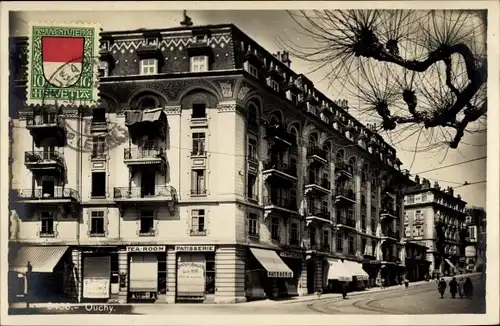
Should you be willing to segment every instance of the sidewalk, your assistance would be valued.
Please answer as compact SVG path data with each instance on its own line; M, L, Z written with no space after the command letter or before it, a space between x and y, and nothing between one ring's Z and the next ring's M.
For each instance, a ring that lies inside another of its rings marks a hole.
M305 302L342 297L341 293L326 293L328 294L323 294L319 297L315 294L311 294L304 296L298 297L294 297L288 300L276 301L277 303L286 304L290 304L294 303ZM372 293L393 291L399 289L404 288L404 285L396 285L384 288L375 287L360 291L348 292L348 297ZM437 279L432 279L427 282L425 281L420 281L409 283L409 287L419 286L426 284L435 283ZM457 279L461 277L470 277L475 275L479 275L482 273L471 273L467 274L455 275ZM454 276L447 276L443 278L448 282Z

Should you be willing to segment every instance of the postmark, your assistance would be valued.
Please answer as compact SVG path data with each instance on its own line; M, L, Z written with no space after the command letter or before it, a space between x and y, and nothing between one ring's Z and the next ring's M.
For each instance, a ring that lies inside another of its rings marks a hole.
M50 105L67 105L77 101L85 106L91 106L96 104L98 100L98 62L94 58L99 57L100 41L100 28L99 24L81 23L31 23L29 27L28 74L27 105Z

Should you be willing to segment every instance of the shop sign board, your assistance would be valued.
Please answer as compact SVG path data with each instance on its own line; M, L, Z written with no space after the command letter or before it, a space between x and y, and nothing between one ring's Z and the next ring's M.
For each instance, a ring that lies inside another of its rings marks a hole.
M215 246L194 245L193 245L189 245L185 246L175 246L175 251L180 252L211 252L215 251Z
M280 253L279 251L279 256L284 258L288 258L301 259L303 258L303 256L301 252L285 251L281 251Z
M127 252L165 252L166 250L166 246L127 246L126 249Z
M203 295L205 291L205 262L178 262L177 279L177 289L178 295Z
M86 298L94 299L109 298L110 284L110 279L94 278L84 278L83 283L83 297Z
M268 277L275 278L293 278L293 272L268 272L267 275Z

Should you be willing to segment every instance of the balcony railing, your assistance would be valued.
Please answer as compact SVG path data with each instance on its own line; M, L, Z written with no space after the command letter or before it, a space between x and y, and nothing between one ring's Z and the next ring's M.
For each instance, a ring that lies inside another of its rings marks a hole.
M396 212L393 208L386 206L387 207L382 207L382 210L381 208L380 213L381 217L397 217Z
M125 148L124 151L124 160L131 160L152 159L163 159L165 153L163 148L161 147L153 147L149 148Z
M383 237L387 237L395 239L397 238L396 236L396 232L393 231L389 229L390 230L382 230L382 235Z
M316 207L312 206L314 207L308 207L306 211L306 216L314 217L318 217L324 219L330 220L330 215L331 215L329 210L325 208Z
M309 146L307 149L307 157L310 158L314 157L315 156L320 158L323 160L327 161L328 155L327 151L320 148L316 146Z
M152 189L148 189L139 187L114 187L114 199L131 199L150 198L154 198L170 200L175 200L175 192L173 187L164 185L162 186L156 186Z
M328 178L319 178L314 175L309 175L309 176L305 178L305 185L316 185L328 190L330 190L331 186L331 184Z
M283 127L278 124L271 124L273 125L269 125L266 129L266 137L269 139L275 139L283 141L288 144L292 146L296 146L296 136L286 131Z
M191 195L194 196L203 196L207 194L207 189L192 189L191 191Z
M56 187L52 189L23 189L17 190L17 195L19 199L28 200L49 200L70 199L76 201L80 201L81 199L79 193L75 190L70 188Z
M25 151L25 164L45 164L49 163L60 164L64 166L64 155L56 150L52 150L50 151Z
M45 127L56 127L64 129L65 123L64 125L64 120L61 115L55 114L43 114L41 115L36 115L26 120L27 126L28 128Z
M353 219L351 219L343 217L337 217L336 220L336 224L340 225L344 225L348 227L355 228L356 226L356 221Z
M399 259L395 256L389 255L383 255L383 261L387 262L391 262L396 263L398 260Z
M264 199L264 206L274 206L285 209L293 211L297 211L297 207L296 200L283 197L275 196L266 196L262 199Z
M354 191L352 189L342 188L337 188L335 192L335 197L341 197L346 198L355 202L356 198Z
M335 164L335 172L336 174L345 176L352 177L353 173L353 167L345 162L337 161Z
M290 165L281 161L277 160L269 160L264 162L264 171L269 170L276 170L284 173L291 176L296 177L297 177L297 166L296 164Z
M42 114L36 115L31 118L27 119L27 124L26 128L30 130L31 135L32 135L36 145L39 147L43 139L47 138L51 138L55 140L58 146L64 146L66 139L66 130L65 123L63 117L59 115L54 113L48 114Z

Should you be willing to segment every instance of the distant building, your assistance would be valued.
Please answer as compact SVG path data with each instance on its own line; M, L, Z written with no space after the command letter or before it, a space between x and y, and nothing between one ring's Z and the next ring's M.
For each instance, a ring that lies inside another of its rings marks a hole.
M27 38L12 39L11 58L19 60L11 69L12 84L11 119L13 126L11 220L11 271L25 271L28 260L44 286L36 294L41 298L54 293L82 302L102 301L171 303L184 301L232 303L258 298L297 295L332 290L341 276L351 283L375 284L384 279L391 285L404 271L405 255L403 237L403 189L411 182L396 155L396 150L385 142L372 126L365 126L350 115L346 101L332 101L318 91L307 77L292 71L288 52L271 54L233 25L194 26L181 28L103 32L101 36L100 88L101 102L96 108L25 107Z
M430 181L424 178L421 182L419 176L415 176L416 186L407 190L404 202L405 212L404 216L405 230L405 237L410 241L422 244L427 247L427 259L430 263L429 273L438 272L442 275L455 272L464 267L464 253L465 245L465 210L466 202L461 199L460 195L455 195L452 188L442 189L436 181L432 187Z
M406 278L411 282L422 281L429 272L429 266L431 262L427 260L427 247L418 242L414 242L407 240L405 242L406 257L405 261L406 269Z
M465 252L466 265L468 270L473 271L485 271L486 261L486 212L484 208L472 206L467 208L466 224L468 233L467 234Z

